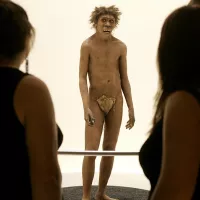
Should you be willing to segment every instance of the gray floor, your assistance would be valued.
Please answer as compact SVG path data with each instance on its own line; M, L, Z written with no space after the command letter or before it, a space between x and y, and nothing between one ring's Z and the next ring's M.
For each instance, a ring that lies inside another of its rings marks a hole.
M124 187L112 186L108 186L107 188L107 192L106 194L113 198L116 198L120 200L147 200L148 198L148 192L149 191L140 189ZM76 187L71 187L63 188L63 190L64 200L81 200L82 198L82 187L80 186ZM97 189L97 186L93 186L92 188L91 199L94 200L95 193Z

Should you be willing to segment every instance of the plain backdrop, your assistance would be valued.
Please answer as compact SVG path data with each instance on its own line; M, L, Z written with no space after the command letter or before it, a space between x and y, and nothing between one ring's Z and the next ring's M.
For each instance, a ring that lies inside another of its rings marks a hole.
M114 31L114 35L121 40L127 45L128 51L127 59L129 80L131 85L136 121L134 128L126 131L125 127L128 117L126 102L124 100L124 112L121 130L116 151L139 151L147 136L151 123L153 107L153 100L157 87L157 82L156 55L162 24L169 13L178 7L188 3L186 0L123 0L42 0L14 0L18 3L23 6L26 10L32 23L36 30L36 39L34 47L30 55L30 73L34 74L47 83L51 93L55 107L57 121L61 128L64 134L64 141L61 150L84 150L84 120L82 102L79 90L79 84L78 75L79 69L80 47L82 42L95 32L89 23L89 17L95 6L106 5L104 6L116 5L121 10L122 14L118 28ZM133 169L142 172L138 163L138 157L117 157L114 167L117 170L125 171ZM81 170L82 157L66 156L60 157L61 167L64 171L72 170ZM24 65L21 69L24 70Z

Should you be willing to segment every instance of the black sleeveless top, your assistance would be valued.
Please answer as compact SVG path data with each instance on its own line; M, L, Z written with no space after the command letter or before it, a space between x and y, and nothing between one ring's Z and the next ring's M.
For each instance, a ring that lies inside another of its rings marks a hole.
M139 161L145 175L149 180L150 182L151 188L149 194L149 200L156 186L159 176L161 168L162 152L162 134L163 120L160 120L155 127L153 132L150 136L145 142L141 148L139 154ZM197 180L195 189L192 200L200 200L200 172L197 178L197 179ZM193 91L192 90L186 92L190 92L200 103L200 93Z
M8 67L0 67L0 155L1 162L0 167L0 184L1 182L0 191L0 195L3 199L12 200L32 200L31 184L29 166L29 159L28 152L26 144L26 134L25 130L23 126L18 119L16 115L15 110L13 104L13 99L16 88L21 80L28 75L24 73L17 69ZM58 136L59 147L62 143L63 137L61 130L58 126L58 131L59 137Z

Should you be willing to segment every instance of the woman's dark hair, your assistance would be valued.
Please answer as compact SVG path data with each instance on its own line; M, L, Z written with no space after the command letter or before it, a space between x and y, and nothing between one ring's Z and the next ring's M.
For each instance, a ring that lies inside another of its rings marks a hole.
M159 87L156 95L155 102L155 114L153 120L153 127L150 132L151 133L158 122L162 119L166 100L170 94L178 90L196 89L200 88L200 7L190 6L184 6L177 9L169 15L165 21L161 31L161 35L158 48L157 59L159 78Z
M29 21L26 11L20 6L15 3L11 1L5 0L0 0L0 59L14 59L17 55L25 50L27 45L27 39L31 38L35 33L34 29Z
M200 4L200 0L190 0L189 5L198 4Z

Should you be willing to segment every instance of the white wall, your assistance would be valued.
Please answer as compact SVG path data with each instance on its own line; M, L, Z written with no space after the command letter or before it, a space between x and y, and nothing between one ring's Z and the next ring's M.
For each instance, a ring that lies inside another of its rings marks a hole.
M187 0L148 0L144 1L128 0L55 0L15 0L15 2L20 3L28 12L30 19L36 30L36 40L34 48L30 56L30 72L39 77L47 83L51 92L55 107L57 120L64 133L64 141L61 150L74 149L84 150L84 125L82 103L79 91L78 82L79 57L80 47L83 40L90 36L93 32L88 22L90 14L93 10L95 6L104 5L110 5L114 4L119 7L122 12L121 20L118 29L114 32L115 36L125 42L128 48L128 70L132 91L135 110L136 122L135 127L130 131L125 129L126 122L128 118L126 103L124 105L124 114L122 126L117 149L119 151L139 151L140 148L146 137L152 115L153 98L155 94L157 86L156 57L157 48L161 27L165 18L173 9L187 3ZM137 157L117 157L115 163L114 170L119 171L128 171L132 170L142 174ZM60 156L59 158L61 165L62 171L81 170L82 157Z

